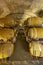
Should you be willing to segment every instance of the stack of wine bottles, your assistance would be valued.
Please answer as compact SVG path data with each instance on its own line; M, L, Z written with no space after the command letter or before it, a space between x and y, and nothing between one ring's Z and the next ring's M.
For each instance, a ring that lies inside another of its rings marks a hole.
M31 17L27 19L24 23L25 26L24 27L25 34L26 40L29 44L30 55L31 54L33 56L39 57L43 57L43 23L42 18L38 17Z

